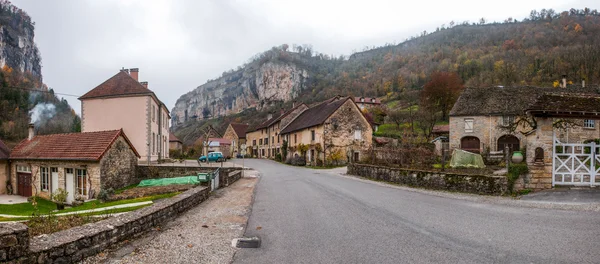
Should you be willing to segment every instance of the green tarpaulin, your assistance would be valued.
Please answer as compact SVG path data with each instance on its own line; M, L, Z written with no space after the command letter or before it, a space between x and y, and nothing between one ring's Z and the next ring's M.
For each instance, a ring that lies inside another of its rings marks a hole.
M200 184L200 182L206 182L209 177L208 174L202 173L195 176L188 176L172 178L151 179L143 180L139 183L138 187L163 186L167 185L182 184Z
M473 153L458 149L455 149L452 154L452 156L449 165L453 168L486 168L482 158L480 154Z

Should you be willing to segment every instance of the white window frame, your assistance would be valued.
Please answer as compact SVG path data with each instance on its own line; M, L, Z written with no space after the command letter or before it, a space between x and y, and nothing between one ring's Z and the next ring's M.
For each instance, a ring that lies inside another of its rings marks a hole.
M47 167L40 167L40 190L43 191L49 191L50 187L50 169Z
M591 129L595 129L596 128L595 124L595 120L591 119L587 119L585 120L584 121L583 128Z
M76 194L84 196L87 196L88 192L87 187L88 186L87 181L88 180L87 169L76 169L75 172L75 184ZM79 183L81 177L82 186L81 187Z
M19 172L27 173L31 173L31 167L26 165L17 165L16 167L16 171Z
M465 125L465 133L470 133L474 132L474 119L472 118L466 118L468 119L464 119Z
M354 132L354 139L357 140L362 140L362 130L360 129L355 129Z
M502 123L504 126L508 126L512 125L515 121L515 117L513 116L502 116Z

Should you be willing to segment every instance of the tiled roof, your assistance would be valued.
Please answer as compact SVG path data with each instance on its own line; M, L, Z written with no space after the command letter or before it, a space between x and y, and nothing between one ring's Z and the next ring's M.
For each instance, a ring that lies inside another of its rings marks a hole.
M270 126L279 121L288 115L296 109L303 105L306 105L303 103L301 103L287 111L282 114L273 117L255 127L252 130L246 131L249 132L255 131L266 128Z
M89 91L78 99L86 99L106 97L121 96L144 95L155 95L152 91L145 87L124 71L121 71L115 75L96 87Z
M246 136L246 132L248 128L248 125L246 124L232 123L230 124L238 137L239 138L245 138Z
M580 113L585 113L596 114L600 113L600 96L596 95L584 94L553 93L552 93L546 93L538 98L534 104L528 108L529 111L544 112L566 112L571 113L575 112Z
M526 87L501 87L479 88L468 88L464 90L450 112L450 116L467 116L490 115L519 115L536 103L537 98L547 93L557 92L579 94L599 94L595 88L547 88L524 86Z
M360 103L375 104L381 104L381 102L378 98L374 97L355 97L354 99L356 103ZM364 99L364 101L360 100L363 99Z
M347 101L350 97L345 97L337 99L338 97L333 98L310 108L306 110L301 114L293 121L286 127L281 131L281 134L291 133L292 132L322 124L323 124L328 117L332 114Z
M432 133L449 133L449 125L435 125L432 130Z
M7 159L9 158L10 154L10 150L1 139L0 141L0 160Z
M182 143L182 141L176 137L173 133L169 133L169 142L178 142Z
M15 147L10 155L10 159L58 160L83 160L96 161L100 160L105 153L120 135L122 136L137 156L140 157L135 149L122 130L62 134L57 134L36 136L30 140L26 139L22 141Z

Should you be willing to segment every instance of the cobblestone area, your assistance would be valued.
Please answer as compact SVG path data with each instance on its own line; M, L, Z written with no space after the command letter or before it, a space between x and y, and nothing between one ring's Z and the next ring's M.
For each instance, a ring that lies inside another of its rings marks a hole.
M206 201L185 213L176 219L138 239L122 243L110 250L102 252L96 256L87 259L82 263L230 263L237 249L231 247L232 239L243 236L248 217L250 213L254 189L257 182L258 171L246 170L243 178L226 188L218 190Z

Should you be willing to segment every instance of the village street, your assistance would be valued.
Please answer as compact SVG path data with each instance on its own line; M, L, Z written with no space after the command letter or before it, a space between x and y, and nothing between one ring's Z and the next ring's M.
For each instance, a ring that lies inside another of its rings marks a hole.
M245 236L259 236L263 241L260 249L239 249L235 255L234 263L597 263L600 258L598 243L600 235L600 212L592 212L531 208L498 204L495 198L457 194L432 195L422 191L416 191L340 175L342 170L317 170L293 167L266 160L246 160L246 165L261 172L261 178L256 190L255 199Z

